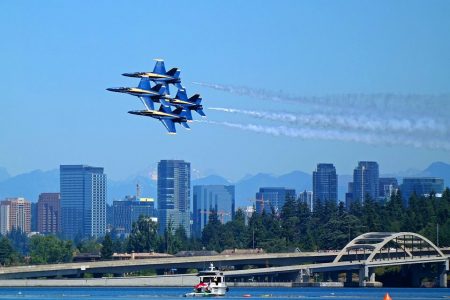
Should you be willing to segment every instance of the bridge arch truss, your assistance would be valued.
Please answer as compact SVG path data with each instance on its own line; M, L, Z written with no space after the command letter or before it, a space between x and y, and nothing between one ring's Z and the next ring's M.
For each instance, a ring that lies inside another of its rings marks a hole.
M360 261L367 265L382 260L393 260L406 259L411 260L430 257L446 259L446 257L438 247L425 237L416 233L408 232L399 232L395 233L389 232L369 232L361 235L355 238L346 245L339 253L334 260L334 263L349 261Z

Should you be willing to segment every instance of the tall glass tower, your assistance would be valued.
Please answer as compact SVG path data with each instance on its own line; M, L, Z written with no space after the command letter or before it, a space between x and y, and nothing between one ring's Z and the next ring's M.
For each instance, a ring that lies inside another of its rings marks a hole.
M287 199L287 198L291 198L296 199L296 193L295 189L290 189L283 187L262 187L256 194L256 212L260 214L264 211L267 213L271 213L273 208L276 214L280 213Z
M313 207L316 207L319 203L323 204L328 201L333 201L331 202L337 203L338 199L338 180L335 165L328 163L318 163L317 166L316 171L313 171Z
M157 190L159 218L159 231L161 235L171 222L174 230L180 226L184 227L187 235L190 236L190 163L180 160L161 160L158 164L158 171Z
M106 229L106 192L107 178L103 168L80 165L60 165L60 172L61 215L61 227L62 233L66 238L85 237L92 237L104 236Z
M235 189L234 185L199 185L193 187L193 234L197 237L201 237L202 230L208 222L210 214L214 211L216 212L219 220L224 224L232 220L235 212Z
M377 162L371 161L359 161L358 166L354 169L353 176L353 190L352 201L358 201L362 204L369 197L373 200L377 200L379 195L379 167Z
M405 207L409 206L409 198L414 192L418 196L424 196L428 195L432 193L442 193L444 190L444 181L442 178L434 177L407 177L403 179L403 183L400 188L402 196L403 203Z

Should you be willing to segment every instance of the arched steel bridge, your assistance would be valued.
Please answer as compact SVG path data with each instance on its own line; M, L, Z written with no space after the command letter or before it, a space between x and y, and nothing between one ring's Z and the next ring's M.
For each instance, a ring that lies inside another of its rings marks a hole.
M227 274L233 276L245 275L246 272L256 274L268 274L276 272L288 272L298 269L301 273L310 275L314 273L327 272L348 272L359 271L359 285L364 286L369 282L375 282L375 268L391 266L433 263L440 265L439 270L439 285L443 287L447 286L447 273L449 269L449 257L442 252L439 248L426 238L416 233L408 232L400 232L396 233L388 232L370 232L360 235L351 241L339 252L331 263L322 263L306 265L294 265L283 267L276 267L252 270L233 271Z
M441 286L446 286L446 273L449 269L449 257L445 254L429 240L419 234L408 232L391 233L387 232L371 232L360 235L347 244L340 252L288 253L270 253L239 255L226 255L160 258L119 261L108 261L27 266L11 267L0 267L0 278L8 279L65 276L79 276L84 273L113 274L120 274L147 269L195 268L200 269L205 266L205 263L213 262L218 266L233 266L252 265L265 266L257 269L227 271L223 273L230 277L253 276L260 276L287 273L295 273L310 274L322 272L359 272L360 285L375 281L374 270L378 267L412 264L421 264L432 263L439 264L439 275Z
M381 261L387 260L389 261L402 259L407 260L421 260L421 258L429 259L431 257L444 260L447 258L439 248L426 238L416 233L408 232L401 232L397 233L387 232L368 232L357 237L347 244L339 253L334 260L334 263L357 260L359 261L364 260L364 264L377 264Z

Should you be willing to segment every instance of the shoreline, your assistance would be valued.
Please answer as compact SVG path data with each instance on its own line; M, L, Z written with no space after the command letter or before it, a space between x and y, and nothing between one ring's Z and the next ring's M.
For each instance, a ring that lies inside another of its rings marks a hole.
M177 276L169 275L163 276L152 276L130 277L105 278L73 279L16 279L0 280L0 288L5 287L151 287L160 288L170 287L191 288L198 283L198 277L195 275L179 275ZM339 282L305 283L300 284L292 282L227 282L227 286L231 288L242 287L276 287L285 288L308 287L331 287L333 288L344 287L343 283Z

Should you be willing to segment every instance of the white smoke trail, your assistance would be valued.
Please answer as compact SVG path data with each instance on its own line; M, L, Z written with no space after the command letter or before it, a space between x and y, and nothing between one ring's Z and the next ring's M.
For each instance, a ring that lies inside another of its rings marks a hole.
M292 124L323 128L338 128L352 130L379 132L398 132L430 135L437 135L448 136L450 132L449 125L444 122L439 122L433 119L427 118L410 119L404 118L387 118L383 119L366 116L349 116L318 114L297 114L288 113L247 110L228 108L213 107L207 109L225 112L245 115L266 120L286 122Z
M426 139L420 140L406 136L399 138L399 136L393 136L389 134L382 135L372 134L363 134L356 132L344 132L337 130L328 130L304 128L291 128L284 126L264 126L252 124L245 124L228 122L206 121L201 121L204 123L219 125L242 130L278 136L283 136L306 139L329 140L351 142L358 142L373 145L388 145L392 146L397 145L410 146L418 148L425 148L450 151L450 142L443 139Z
M450 94L438 94L434 95L418 94L372 93L374 94L342 94L323 96L293 96L282 91L273 91L240 86L224 85L199 82L192 82L194 84L242 96L248 96L278 102L285 102L300 103L320 107L325 110L332 107L333 111L350 112L360 111L383 114L392 114L399 115L410 114L435 116L439 115L448 118L447 112L450 108Z

